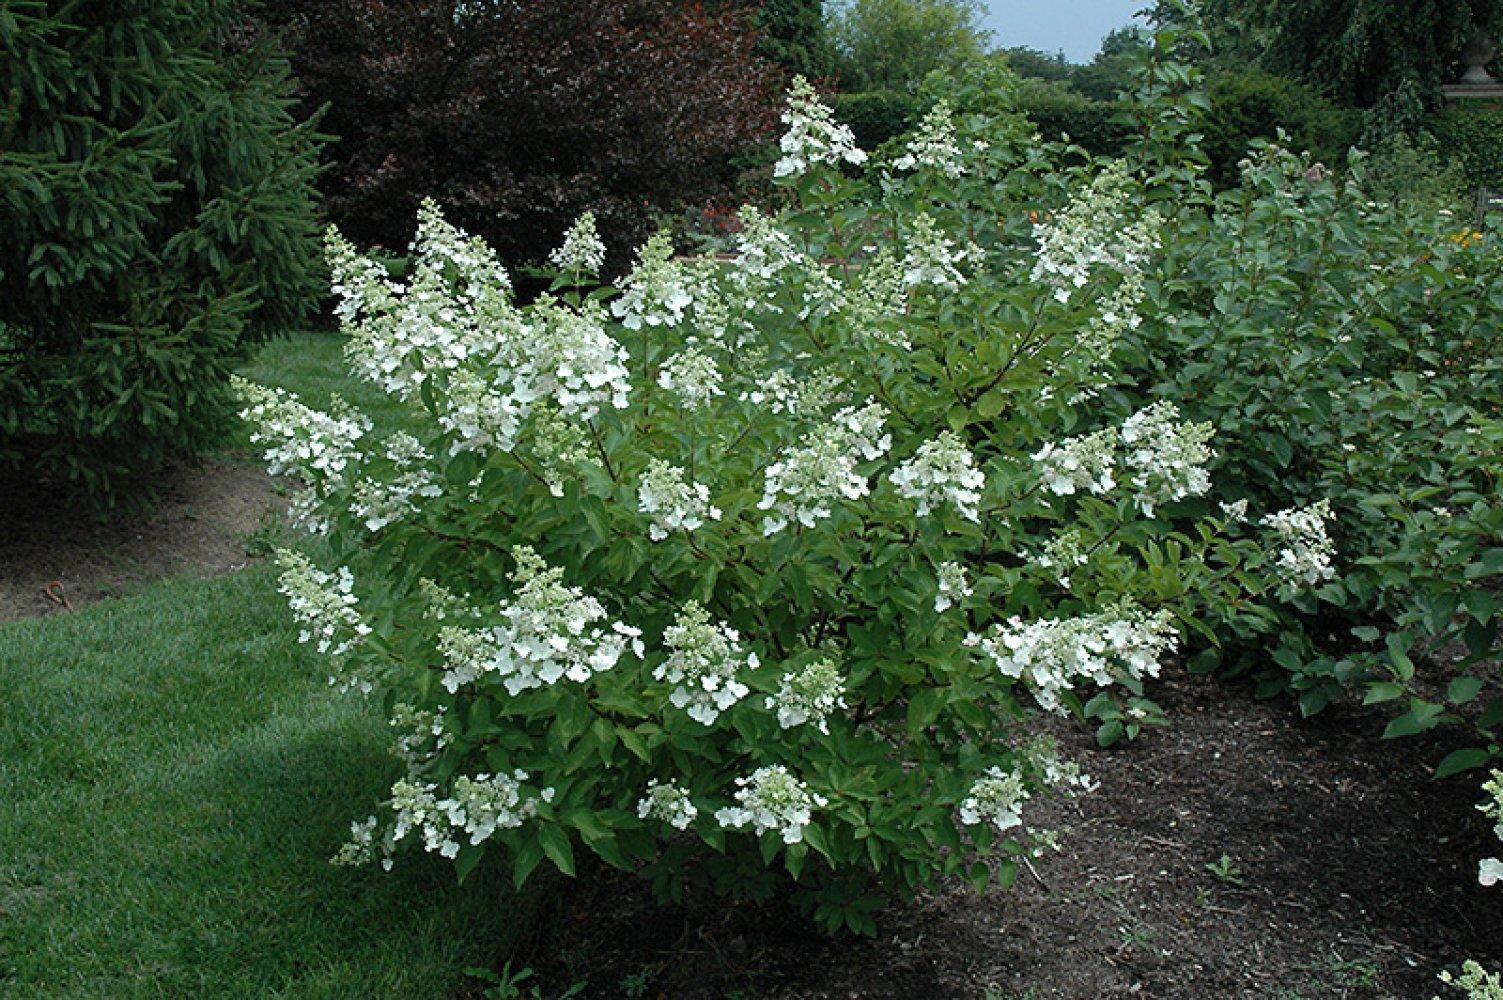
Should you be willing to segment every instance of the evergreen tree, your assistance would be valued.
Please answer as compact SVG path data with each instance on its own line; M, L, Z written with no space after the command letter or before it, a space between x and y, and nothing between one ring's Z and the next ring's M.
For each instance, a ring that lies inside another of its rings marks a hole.
M312 124L292 125L286 63L269 43L246 31L246 10L236 0L3 0L0 17L0 222L7 236L0 246L0 464L22 469L31 480L65 475L100 507L124 498L121 488L141 474L211 444L227 410L226 376L238 348L300 322L317 292L317 222L313 192L318 147Z
M756 24L761 34L758 49L760 54L794 72L814 77L826 75L831 70L831 58L825 30L824 0L762 0L757 9Z

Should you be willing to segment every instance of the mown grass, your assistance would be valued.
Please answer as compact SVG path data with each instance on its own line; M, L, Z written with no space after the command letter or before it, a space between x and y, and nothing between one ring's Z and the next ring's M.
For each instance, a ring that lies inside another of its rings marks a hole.
M335 394L367 413L383 428L398 426L404 421L404 405L388 396L370 383L355 379L348 374L343 355L344 338L337 333L321 331L291 333L263 345L240 371L244 377L254 382L288 390L315 408L326 409Z
M466 966L497 966L528 912L483 865L461 891L447 861L405 852L394 871L340 869L328 864L353 819L365 816L398 771L376 708L328 688L323 667L297 641L270 566L260 565L223 580L164 580L129 598L106 601L73 613L0 627L0 997L443 997L460 990ZM372 401L340 374L338 339L316 333L270 344L247 370L248 377L294 389L321 406L334 390Z

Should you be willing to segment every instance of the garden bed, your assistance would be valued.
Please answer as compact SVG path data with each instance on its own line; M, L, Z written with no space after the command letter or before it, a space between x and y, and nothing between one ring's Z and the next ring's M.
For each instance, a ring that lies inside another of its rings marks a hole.
M1476 886L1476 858L1491 848L1474 781L1431 782L1424 761L1439 759L1443 744L1380 743L1381 716L1335 709L1302 721L1287 700L1256 702L1232 685L1180 675L1157 687L1172 726L1110 751L1095 751L1089 737L1060 727L1061 746L1083 759L1102 787L1079 800L1032 805L1024 815L1030 824L1061 828L1063 852L1037 862L1038 881L1023 870L1014 889L981 896L959 883L883 915L877 940L826 940L791 912L707 903L682 913L658 909L633 878L616 875L570 893L558 938L538 941L530 958L557 992L587 978L589 995L614 995L622 981L645 974L648 997L1079 998L1402 998L1430 997L1439 990L1435 974L1470 957L1495 964L1503 953L1503 899Z

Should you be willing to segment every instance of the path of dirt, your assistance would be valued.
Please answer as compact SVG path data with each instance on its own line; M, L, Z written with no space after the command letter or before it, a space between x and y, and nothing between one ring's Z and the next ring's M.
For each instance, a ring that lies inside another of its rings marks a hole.
M126 592L146 581L177 573L211 576L230 572L250 562L245 541L260 529L267 511L282 506L273 482L263 470L229 460L213 460L196 467L184 467L168 473L154 507L142 514L103 524L68 509L65 498L45 488L10 477L0 477L0 623L66 610Z
M1436 784L1425 767L1444 751L1440 741L1380 742L1378 716L1334 711L1303 721L1286 701L1254 702L1245 691L1216 681L1181 677L1160 687L1172 726L1112 751L1097 751L1086 734L1062 730L1062 743L1083 759L1102 787L1079 800L1030 805L1025 822L1066 830L1062 852L1036 864L1043 885L1024 872L1013 889L981 896L958 884L886 913L878 940L823 940L803 919L778 908L727 907L710 902L678 912L656 908L630 877L609 874L565 905L562 937L538 942L530 959L557 995L574 982L588 980L587 996L632 995L630 976L646 976L646 998L834 998L1036 1000L1174 1000L1364 998L1427 1000L1441 990L1435 974L1470 957L1503 966L1503 892L1476 885L1477 858L1500 846L1474 805L1480 796L1475 773ZM1227 856L1220 876L1207 869Z

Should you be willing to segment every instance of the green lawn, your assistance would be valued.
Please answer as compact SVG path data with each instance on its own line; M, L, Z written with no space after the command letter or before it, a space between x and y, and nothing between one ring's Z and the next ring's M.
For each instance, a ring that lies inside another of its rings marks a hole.
M167 580L128 598L102 602L75 613L0 626L0 994L6 997L267 996L314 997L440 997L460 989L466 966L497 964L526 918L499 879L482 870L460 892L449 862L405 851L394 871L337 869L328 863L354 818L364 817L397 771L375 707L330 689L317 659L299 646L270 568L264 565L215 581ZM316 406L338 387L336 339L309 335L270 345L246 374L305 393Z
M288 389L314 408L326 408L332 396L337 394L373 417L383 429L401 422L403 405L391 399L370 383L356 380L348 374L343 356L344 339L336 334L324 332L306 332L289 335L264 345L248 363L241 366L240 373L253 382Z

